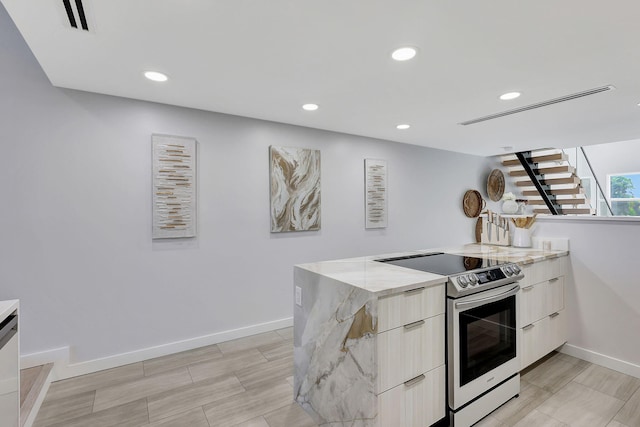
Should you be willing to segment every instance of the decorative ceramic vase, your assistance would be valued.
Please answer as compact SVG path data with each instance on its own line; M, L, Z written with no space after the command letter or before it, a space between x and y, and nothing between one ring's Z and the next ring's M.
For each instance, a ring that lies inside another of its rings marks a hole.
M505 200L502 205L502 209L503 213L508 214L515 214L519 211L519 207L518 203L514 200Z

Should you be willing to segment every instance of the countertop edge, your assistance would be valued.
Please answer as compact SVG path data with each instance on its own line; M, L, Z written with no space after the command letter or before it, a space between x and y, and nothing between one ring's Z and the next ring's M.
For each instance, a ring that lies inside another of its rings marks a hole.
M293 267L330 278L337 281L366 291L380 297L422 287L431 287L446 283L449 277L377 262L374 260L397 256L403 256L422 253L441 252L459 255L489 258L500 261L513 262L523 266L569 255L569 250L559 250L545 251L540 249L526 248L517 248L476 244L470 244L459 247L441 248L425 250L415 250L389 254L385 254L298 264Z
M378 263L374 261L361 258L348 260L338 260L294 265L294 269L301 269L310 273L326 277L336 281L368 292L378 297L382 297L421 287L431 287L446 283L449 277L431 273L423 272L387 264ZM351 261L364 266L361 270L337 269L333 271L328 271L331 265L335 267L348 265ZM366 285L370 281L378 282ZM372 267L373 271L369 271L368 267ZM386 283L392 281L393 285ZM349 276L358 276L352 278Z
M7 300L5 301L0 301L0 322L6 319L11 313L19 308L19 300Z

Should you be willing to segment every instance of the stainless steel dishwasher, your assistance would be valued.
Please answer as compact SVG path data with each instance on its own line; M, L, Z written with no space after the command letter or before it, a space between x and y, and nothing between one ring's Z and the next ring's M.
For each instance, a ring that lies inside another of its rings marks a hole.
M0 323L0 426L7 427L18 427L19 423L19 357L18 328L18 318L17 311L15 311Z

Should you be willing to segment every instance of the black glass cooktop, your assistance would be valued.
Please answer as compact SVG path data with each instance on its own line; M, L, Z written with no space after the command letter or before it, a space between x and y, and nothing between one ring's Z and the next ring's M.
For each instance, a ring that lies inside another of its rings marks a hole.
M449 254L438 252L439 253L421 254L375 260L377 261L417 270L448 276L485 267L490 267L487 265L483 265L483 259L481 258Z

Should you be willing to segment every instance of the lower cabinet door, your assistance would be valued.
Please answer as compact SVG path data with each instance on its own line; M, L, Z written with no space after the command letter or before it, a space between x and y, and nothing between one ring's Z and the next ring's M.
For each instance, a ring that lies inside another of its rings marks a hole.
M564 309L564 275L559 277L555 278L548 281L547 292L547 313L554 313Z
M520 356L521 360L521 369L525 368L562 345L567 341L567 323L565 310L561 310L522 328L521 338L521 352Z
M520 308L520 324L523 326L539 320L545 316L548 312L546 307L547 303L547 282L544 282L524 287L521 289Z
M428 427L444 417L446 409L445 390L445 377L446 373L445 366L443 365L391 389L386 391L378 396L379 409L378 416L379 420L378 427Z
M434 317L422 320L387 331L378 334L377 338L378 372L378 391L383 392L407 381L419 375L445 363L444 357L445 353L445 316L442 314Z
M548 350L549 352L555 349L564 344L567 340L568 331L567 330L567 326L566 315L565 310L560 310L550 315L548 321L549 325L548 342Z
M525 368L542 357L547 353L548 343L548 334L549 318L546 317L538 321L523 327L521 337L521 353L520 357L521 363L521 369Z

